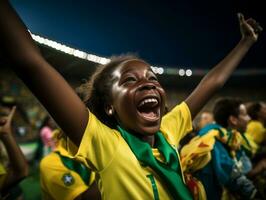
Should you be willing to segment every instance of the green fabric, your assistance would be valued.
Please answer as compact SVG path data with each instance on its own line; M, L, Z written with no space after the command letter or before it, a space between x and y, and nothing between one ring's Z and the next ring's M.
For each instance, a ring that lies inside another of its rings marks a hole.
M148 166L154 170L162 179L166 188L167 188L174 200L175 199L193 199L188 189L182 180L181 169L179 164L179 160L176 152L169 143L165 139L161 132L157 132L154 136L155 136L155 143L154 147L158 149L160 153L164 156L165 160L165 164L159 161L154 157L151 147L148 143L141 140L137 137L129 133L118 125L118 129L125 140L138 160L143 164Z
M59 155L62 162L65 166L66 167L71 170L74 171L79 174L82 179L86 185L89 185L90 178L91 172L90 170L86 168L83 164L77 161L62 155L58 152L56 150L55 154L56 153Z
M159 195L157 186L153 175L151 174L146 176L150 179L152 185L154 197L154 200L159 200Z

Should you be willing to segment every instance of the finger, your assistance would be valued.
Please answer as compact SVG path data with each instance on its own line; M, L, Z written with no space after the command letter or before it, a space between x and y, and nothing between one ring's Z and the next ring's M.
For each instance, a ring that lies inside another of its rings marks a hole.
M244 23L245 22L244 15L241 13L237 13L238 18L240 23Z
M250 18L246 20L247 23L253 26L255 26L257 24L256 20L252 19L254 18Z
M8 118L11 119L12 119L16 110L16 106L13 106L10 113L9 114Z
M257 21L251 18L245 21L250 25L251 25L254 30L255 33L259 33L263 31L263 29L258 22L255 22Z
M261 24L257 23L255 28L255 32L258 33L262 32L263 30L263 28L259 25Z

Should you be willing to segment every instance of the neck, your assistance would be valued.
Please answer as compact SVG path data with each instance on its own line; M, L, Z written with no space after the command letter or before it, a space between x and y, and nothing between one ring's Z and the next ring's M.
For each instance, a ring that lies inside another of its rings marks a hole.
M127 131L131 134L135 135L137 137L141 140L148 143L151 147L153 147L155 143L155 138L154 134L150 135L148 135L140 134L132 130L130 130L124 129Z
M155 138L154 135L147 135L149 136L145 135L141 135L139 138L144 141L150 144L151 147L153 147L155 142Z
M153 147L155 142L155 138L154 134L152 135L145 135L137 133L133 131L130 132L130 133L135 135L136 136L141 140L148 143L151 147Z

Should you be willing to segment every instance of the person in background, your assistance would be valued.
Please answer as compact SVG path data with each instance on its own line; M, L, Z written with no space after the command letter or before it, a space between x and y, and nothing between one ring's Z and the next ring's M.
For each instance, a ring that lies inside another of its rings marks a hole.
M199 179L199 189L204 185L207 199L220 199L222 198L229 199L237 196L244 199L252 199L260 195L250 178L259 174L265 170L265 163L263 162L253 167L250 159L246 154L243 144L243 142L249 143L244 134L248 123L250 119L245 106L241 100L232 98L221 98L216 103L213 112L216 124L210 124L204 127L198 132L198 136L182 149L181 156L181 162L186 163L185 173L191 174L198 179L196 179L196 184ZM191 179L193 184L193 178L189 178Z
M179 152L183 147L183 146L187 144L192 139L197 135L197 132L205 126L209 124L214 123L213 114L211 112L207 111L201 111L203 112L199 113L199 117L198 115L193 122L193 130L186 135L180 142L179 147L178 146Z
M16 108L17 107L13 107L9 113L3 113L1 112L0 119L0 139L3 143L7 152L9 160L9 164L6 168L0 161L0 199L3 198L12 198L10 197L11 195L13 200L18 194L14 194L14 192L16 192L15 188L17 188L17 184L28 175L28 166L25 158L21 150L16 142L14 137L12 133L12 126L11 128L12 119L14 115Z
M248 123L247 130L246 132L251 136L258 146L260 146L263 142L265 145L266 141L266 104L263 102L252 102L247 104L247 111L250 117L251 117L251 121Z
M252 160L253 165L254 165L258 166L256 171L262 171L262 170L266 168L266 113L266 106L265 102L260 101L258 102L248 102L247 105L247 110L251 118L251 120L248 124L246 134L246 136L249 140L251 145L252 155L250 156ZM256 176L252 176L254 182L256 186L262 195L265 200L266 196L266 171L264 170L264 172Z
M40 137L42 144L42 157L47 155L52 151L55 149L55 145L53 140L52 138L53 132L56 128L56 125L52 118L48 115L44 118L44 119L42 124L40 128Z
M94 173L79 162L75 160L70 158L69 153L73 154L77 151L77 147L67 138L63 132L58 129L53 131L53 140L55 144L55 149L49 154L42 159L40 163L40 179L42 192L44 200L58 199L71 200L75 199L76 200L101 200L100 196L95 179L95 173Z
M206 125L214 123L214 120L212 112L206 111L202 111L204 112L201 112L199 116L199 120L196 127L197 127L198 131L199 130L206 126Z

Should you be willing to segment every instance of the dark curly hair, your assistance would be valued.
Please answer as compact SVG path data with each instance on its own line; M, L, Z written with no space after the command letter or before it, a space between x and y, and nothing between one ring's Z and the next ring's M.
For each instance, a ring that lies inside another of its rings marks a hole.
M125 62L129 60L135 59L142 60L134 55L126 54L128 55L124 55L113 57L111 57L111 61L105 65L99 66L89 80L89 81L76 88L76 91L81 98L92 113L102 122L108 126L112 128L116 128L117 123L114 117L108 116L105 111L105 106L107 103L112 101L110 92L113 84L113 79L112 74L120 64Z
M243 102L239 99L226 97L227 98L222 98L217 100L214 107L213 112L214 118L216 122L217 123L225 128L228 127L228 120L230 116L233 116L238 117L238 116L240 112L239 108L240 106Z
M262 102L255 102L248 104L247 109L247 111L252 120L258 120L258 114L262 108L263 107L262 103L263 104Z

